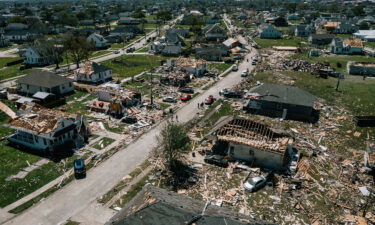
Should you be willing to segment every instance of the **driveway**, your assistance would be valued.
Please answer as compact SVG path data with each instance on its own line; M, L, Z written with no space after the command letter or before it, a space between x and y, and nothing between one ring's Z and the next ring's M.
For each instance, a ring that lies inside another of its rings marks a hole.
M125 176L131 172L144 161L148 159L149 154L156 145L156 138L162 128L166 124L163 122L155 127L128 146L120 150L110 158L105 161L98 166L88 171L86 179L80 180L75 180L25 212L10 220L4 224L27 225L31 224L36 225L47 225L62 224L74 215L78 215L99 198L113 187ZM232 72L218 82L204 93L196 97L177 112L178 117L180 122L186 122L192 119L198 112L197 104L203 101L209 94L219 98L218 91L219 89L231 87L241 82L240 71L247 68L251 69L250 64L244 60L239 66L238 72ZM253 53L249 53L246 58L250 59Z

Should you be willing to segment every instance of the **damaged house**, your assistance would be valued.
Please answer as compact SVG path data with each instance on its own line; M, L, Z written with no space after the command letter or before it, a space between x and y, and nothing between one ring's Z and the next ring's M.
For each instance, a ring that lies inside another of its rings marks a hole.
M174 71L179 70L193 75L197 77L203 76L206 71L206 65L207 67L206 61L201 59L181 58L175 58L167 60L167 66L173 69L172 71Z
M160 76L160 82L165 85L170 85L178 87L182 87L184 86L191 81L190 77L187 73L179 71L174 71Z
M113 116L115 118L121 118L128 113L127 112L126 108L138 105L141 101L141 94L138 92L127 90L110 90L98 90L98 99L93 101L88 107L92 111L103 113Z
M125 205L123 209L110 219L105 225L139 225L143 224L164 225L169 224L204 225L208 224L223 225L265 225L272 224L264 221L257 220L252 217L241 214L227 208L218 206L183 195L153 186L150 184L146 184L143 188L130 202Z
M284 119L301 120L301 121L316 122L318 119L318 112L314 108L315 101L316 97L308 92L296 87L282 85L270 84L264 84L251 88L248 92L248 102L244 106L244 108L247 112L275 117L279 117Z
M40 105L32 104L28 105L23 105L17 113L16 117L10 120L8 124L4 125L5 126L16 130L15 134L12 135L7 139L16 146L21 146L36 150L48 152L52 152L55 150L73 148L79 148L83 146L87 140L89 132L82 115L75 115L41 107Z
M247 162L252 166L281 171L287 169L293 150L291 146L293 139L288 136L285 132L270 128L267 126L249 119L237 116L227 116L220 118L209 133L208 139L213 139L215 142L213 149L214 153L217 154L226 155L233 159Z
M75 79L75 81L79 83L96 84L104 83L104 82L112 80L112 70L109 68L105 66L99 64L95 62L87 61L86 63L85 61L84 66L83 66L74 71Z

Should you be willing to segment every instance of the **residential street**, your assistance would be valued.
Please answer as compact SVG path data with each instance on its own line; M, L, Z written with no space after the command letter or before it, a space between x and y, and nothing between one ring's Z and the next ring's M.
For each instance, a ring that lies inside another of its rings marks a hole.
M75 180L63 188L20 215L12 219L4 224L30 225L28 224L39 225L62 224L72 216L79 215L99 198L117 184L121 179L132 171L145 160L147 160L149 154L156 145L156 138L161 128L165 125L164 121L147 133L143 135L136 141L118 152L98 166L88 171L86 179L80 180ZM247 68L251 69L251 64L245 60L239 65L238 72L231 72L204 93L191 100L191 102L187 104L177 112L179 122L186 122L192 119L199 111L197 104L204 101L207 96L212 95L218 98L218 91L223 88L233 87L232 86L241 82L240 72ZM103 218L98 218L93 211L92 221L86 224L94 224L102 222ZM246 56L249 60L254 53L254 50ZM113 214L107 213L108 219Z

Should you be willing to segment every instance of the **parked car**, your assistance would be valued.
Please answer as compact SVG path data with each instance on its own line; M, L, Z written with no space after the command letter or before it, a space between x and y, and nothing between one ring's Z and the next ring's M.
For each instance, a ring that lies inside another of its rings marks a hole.
M232 67L232 71L238 71L238 66L237 65L233 65Z
M73 164L74 170L74 174L76 179L81 179L86 177L86 170L84 160L80 158L81 159L78 159L74 160Z
M252 192L254 192L264 187L265 186L267 181L265 177L261 176L258 176L250 178L244 183L244 185L245 190Z
M252 65L256 65L257 64L256 61L253 60L252 63Z
M187 101L191 99L192 97L192 95L190 94L185 94L181 96L180 99L182 101Z
M194 93L194 89L190 87L181 87L180 89L179 87L179 92L193 94Z
M204 162L222 167L227 167L228 165L228 160L223 157L225 156L219 155L206 155L204 159Z
M219 95L221 96L228 92L230 90L226 88L224 88L219 91Z
M167 97L163 98L163 102L176 103L177 101L178 100L174 97L168 96L170 97Z
M247 70L243 70L241 73L241 77L246 77L248 74L248 68Z
M208 105L212 105L215 101L216 100L211 94L209 97L205 99L205 104Z
M126 53L130 53L135 51L135 48L133 47L129 47L131 48L126 49Z
M222 95L225 97L228 98L242 98L242 94L235 91L230 90L226 92Z
M120 52L121 51L117 50L113 52L116 54L119 54Z

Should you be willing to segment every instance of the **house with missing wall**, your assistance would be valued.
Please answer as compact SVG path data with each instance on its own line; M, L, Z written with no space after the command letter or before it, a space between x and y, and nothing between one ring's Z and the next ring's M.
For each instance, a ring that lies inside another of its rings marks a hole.
M236 160L245 161L254 167L258 167L281 171L287 169L293 150L292 146L293 140L285 131L273 129L263 124L247 118L236 116L226 116L221 118L220 118L206 138L214 141L213 150L214 154L226 155Z
M361 39L357 38L353 39L346 39L344 40L340 38L334 38L331 44L331 53L337 54L350 55L362 55L363 53L363 49L364 47Z
M75 115L66 113L56 110L41 107L40 105L32 104L22 105L15 118L10 120L5 126L14 129L16 132L7 139L16 146L23 147L45 152L52 152L59 150L65 151L72 148L79 148L83 146L87 140L89 132L82 115Z
M111 69L107 67L91 61L86 61L83 66L75 70L74 74L75 78L75 81L79 83L96 84L104 83L104 82L112 80L112 71Z
M30 96L34 95L38 92L42 92L51 93L57 96L62 96L74 92L73 80L67 78L48 71L37 70L32 72L20 78L16 81L17 85L17 90L21 95Z
M181 58L174 58L172 59L168 59L167 62L167 66L171 68L176 68L176 70L179 70L193 75L198 77L203 76L206 71L206 67L207 65L206 61L201 59Z
M249 89L247 96L249 100L245 103L244 108L249 113L265 115L273 117L279 117L283 119L300 120L310 122L317 122L319 114L314 108L315 101L316 97L308 92L296 87L273 84L263 84Z

